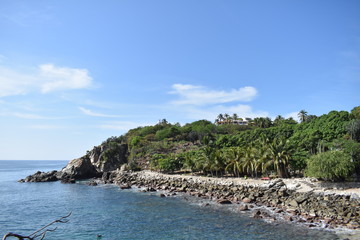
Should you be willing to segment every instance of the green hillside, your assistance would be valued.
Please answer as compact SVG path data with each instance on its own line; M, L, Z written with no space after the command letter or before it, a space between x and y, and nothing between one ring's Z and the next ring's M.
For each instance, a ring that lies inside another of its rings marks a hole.
M360 175L360 124L359 107L354 108L351 112L343 111L332 111L321 116L309 115L303 110L299 112L300 124L291 118L287 119L280 116L276 117L273 121L269 118L255 118L242 125L234 124L238 119L235 113L232 118L227 114L221 115L213 123L206 120L200 120L184 125L168 123L165 119L155 125L135 128L130 130L124 135L107 139L102 145L106 151L102 156L102 161L106 161L117 153L117 146L126 144L128 148L127 161L128 168L133 170L148 169L169 173L177 171L189 172L211 176L263 177L270 176L286 177L297 176L308 176L322 178L326 180L346 180Z

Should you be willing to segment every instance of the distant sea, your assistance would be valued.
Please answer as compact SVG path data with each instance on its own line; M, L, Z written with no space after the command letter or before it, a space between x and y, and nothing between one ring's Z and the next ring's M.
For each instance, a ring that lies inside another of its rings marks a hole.
M76 184L63 184L59 182L37 183L19 183L16 181L38 171L59 170L66 165L67 161L0 161L0 239L8 232L14 232L19 234L26 235L62 216L72 212L68 223L56 224L57 230L53 232L48 232L45 239L50 240L65 240L72 239L79 240L106 239L111 240L134 239L262 239L292 239L340 239L334 233L322 230L310 229L287 223L267 223L262 220L253 219L246 214L233 211L234 207L222 206L215 204L206 204L205 200L201 200L182 195L171 197L161 198L158 193L140 193L138 189L120 190L117 186L109 185L88 186L84 181ZM100 234L101 238L96 237Z

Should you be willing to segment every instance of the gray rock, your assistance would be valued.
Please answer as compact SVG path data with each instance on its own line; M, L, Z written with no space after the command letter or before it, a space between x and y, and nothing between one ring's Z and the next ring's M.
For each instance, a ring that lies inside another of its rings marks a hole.
M241 205L238 209L240 211L245 211L249 210L249 208L247 204L243 204L245 205Z
M90 159L86 157L82 157L82 158L75 159L71 161L61 170L61 174L65 174L69 175L70 176L75 179L85 179L89 178L98 177L100 173L96 170L95 166L91 163ZM64 177L61 175L60 178Z
M127 144L120 144L120 143L115 146L111 145L111 149L103 145L97 146L92 149L87 155L92 165L96 167L96 169L100 172L112 171L117 169L121 167L124 163L127 163L127 154L128 148ZM111 151L111 158L107 158L105 162L104 159L104 153L107 151Z
M18 182L49 182L56 181L58 180L57 175L58 172L57 171L45 172L41 172L39 171L32 175L27 176L25 179L18 180L20 181Z
M222 204L232 204L232 202L230 200L226 199L219 199L217 202L217 203Z

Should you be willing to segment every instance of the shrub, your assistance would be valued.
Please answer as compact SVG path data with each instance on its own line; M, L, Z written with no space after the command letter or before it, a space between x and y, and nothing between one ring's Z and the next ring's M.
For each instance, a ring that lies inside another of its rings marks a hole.
M326 152L311 156L307 162L307 167L305 170L305 175L307 176L325 179L326 180L344 180L351 175L354 171L354 164L351 159L351 156L343 151L330 151Z
M130 148L139 147L141 146L142 138L143 137L138 136L134 136L134 138L133 136L129 142L129 146Z
M178 157L174 155L156 154L154 154L152 158L152 160L151 164L153 168L158 169L163 172L173 172L177 170L180 170L183 165L183 159Z
M163 129L156 132L155 138L160 141L166 138L171 138L176 136L180 134L180 132L179 127L175 126L171 126Z

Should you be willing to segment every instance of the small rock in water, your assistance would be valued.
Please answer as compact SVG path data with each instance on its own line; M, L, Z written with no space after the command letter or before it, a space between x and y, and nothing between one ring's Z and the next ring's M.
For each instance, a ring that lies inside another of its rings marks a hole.
M97 186L98 185L97 182L94 181L90 181L90 183L89 181L87 185L92 186Z
M131 189L131 186L129 185L122 185L121 184L120 189Z
M148 192L156 192L156 189L152 187L149 187L145 190Z
M220 204L232 204L232 202L230 200L226 199L219 199L217 202Z
M245 211L249 210L248 205L244 204L246 205L243 205L239 207L239 211Z
M76 183L76 180L72 178L63 178L62 180L61 178L61 183L65 183L66 184L67 183L72 184Z
M258 210L254 212L253 211L252 217L258 219L262 218L261 213L261 212L262 211Z

